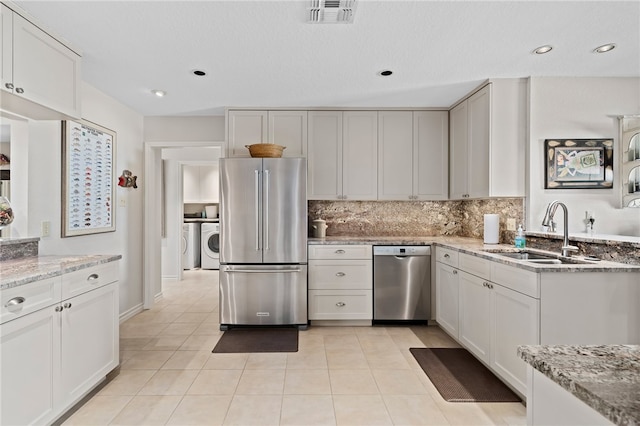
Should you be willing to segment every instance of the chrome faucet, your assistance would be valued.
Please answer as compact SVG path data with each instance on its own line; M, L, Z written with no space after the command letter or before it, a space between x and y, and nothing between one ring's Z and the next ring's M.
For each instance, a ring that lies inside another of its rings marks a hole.
M553 223L552 220L556 211L558 206L562 207L563 211L564 225L563 241L563 245L561 249L562 256L569 257L571 251L577 251L580 249L577 247L569 244L568 231L568 211L566 205L556 200L550 203L547 208L542 224L544 226L549 226Z

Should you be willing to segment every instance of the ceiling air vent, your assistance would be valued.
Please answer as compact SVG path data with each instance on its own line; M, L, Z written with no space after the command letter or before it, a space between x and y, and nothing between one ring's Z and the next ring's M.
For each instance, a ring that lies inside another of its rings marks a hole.
M356 5L356 0L310 0L310 6L308 9L308 23L353 23L354 16Z

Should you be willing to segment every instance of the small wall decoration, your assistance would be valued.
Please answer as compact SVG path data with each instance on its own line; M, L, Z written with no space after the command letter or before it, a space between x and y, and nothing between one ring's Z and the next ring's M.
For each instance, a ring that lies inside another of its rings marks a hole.
M63 173L62 186L62 238L66 237L115 231L115 209L113 209L113 201L115 197L115 185L113 167L115 155L116 132L85 120L72 121L68 120L62 122L62 169Z
M122 174L118 179L118 186L122 187L131 188L137 189L137 176L134 176L131 171L125 169Z
M613 139L546 139L544 144L545 154L545 189L592 189L613 188Z

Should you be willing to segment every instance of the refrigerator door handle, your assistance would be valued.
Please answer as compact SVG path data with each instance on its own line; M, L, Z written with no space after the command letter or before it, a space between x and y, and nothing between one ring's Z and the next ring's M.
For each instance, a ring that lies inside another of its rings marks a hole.
M293 268L291 269L226 269L222 272L229 273L297 273L302 271L302 268Z
M254 170L255 178L255 227L256 232L255 239L255 250L258 251L260 250L260 246L259 242L260 236L260 210L259 212L260 206L259 193L260 183L259 174L260 174L259 170Z
M270 172L267 168L264 172L264 196L263 194L264 206L264 250L269 250L269 183Z

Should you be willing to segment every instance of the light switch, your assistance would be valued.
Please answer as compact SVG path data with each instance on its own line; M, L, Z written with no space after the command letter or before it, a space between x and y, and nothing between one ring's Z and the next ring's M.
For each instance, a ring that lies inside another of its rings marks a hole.
M41 224L41 235L42 237L46 237L50 236L50 221L42 221Z
M119 200L119 206L122 207L126 207L126 199L124 197L120 197Z

